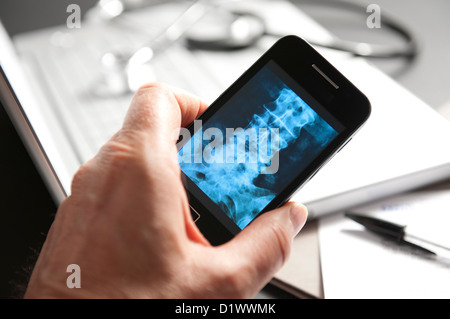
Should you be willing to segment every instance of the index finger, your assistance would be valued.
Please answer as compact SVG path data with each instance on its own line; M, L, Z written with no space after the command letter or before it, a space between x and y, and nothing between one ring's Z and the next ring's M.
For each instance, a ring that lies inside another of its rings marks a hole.
M189 125L208 108L208 104L200 98L179 88L171 88L178 103L180 107L182 120L181 127L186 127Z
M128 111L122 128L126 130L140 131L144 131L151 134L156 133L155 130L160 133L164 133L187 126L195 120L208 106L206 103L199 98L180 89L171 87L165 84L159 83L150 83L141 87L135 94Z

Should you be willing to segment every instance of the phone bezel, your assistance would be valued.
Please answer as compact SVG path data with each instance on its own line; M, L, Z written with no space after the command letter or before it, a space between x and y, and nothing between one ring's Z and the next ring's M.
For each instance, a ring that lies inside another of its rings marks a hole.
M288 36L279 40L241 76L225 91L211 105L198 119L204 123L238 92L241 87L251 79L260 70L272 60L345 127L325 149L278 194L260 214L278 207L287 202L292 196L299 189L317 173L319 169L331 159L354 135L370 116L371 110L370 102L364 94L358 89L310 45L302 39L296 36ZM197 225L207 239L213 244L220 244L226 242L240 231L239 227L230 225L226 219L218 220L217 214L211 212L211 204L201 200L191 190L198 187L182 172L182 176L189 199L191 207L200 214L201 218L197 221ZM194 131L194 124L188 127L192 137ZM328 80L332 78L333 86ZM317 68L321 70L322 74L318 73ZM323 75L327 75L328 81Z

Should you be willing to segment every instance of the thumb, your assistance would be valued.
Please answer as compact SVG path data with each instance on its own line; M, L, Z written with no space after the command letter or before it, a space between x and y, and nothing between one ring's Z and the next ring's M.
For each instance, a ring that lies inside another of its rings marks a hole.
M246 282L247 288L257 291L263 287L283 265L290 255L291 246L293 239L303 227L307 219L307 210L305 206L291 202L282 207L264 214L257 218L224 247L229 250L231 258L238 259L237 264L242 277L247 278Z

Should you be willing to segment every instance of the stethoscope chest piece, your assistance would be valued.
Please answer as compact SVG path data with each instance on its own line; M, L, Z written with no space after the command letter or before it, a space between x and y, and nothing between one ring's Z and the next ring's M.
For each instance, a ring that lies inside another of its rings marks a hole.
M243 12L219 10L214 10L188 30L185 35L185 40L189 47L207 50L216 50L221 51L242 49L254 45L266 32L265 24L262 18L256 15L247 12Z

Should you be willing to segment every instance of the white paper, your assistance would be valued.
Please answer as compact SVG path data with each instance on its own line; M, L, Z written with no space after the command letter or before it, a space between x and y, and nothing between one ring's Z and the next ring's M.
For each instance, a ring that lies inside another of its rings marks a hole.
M330 211L339 211L341 207L356 203L360 204L405 191L425 184L425 180L431 173L423 174L414 180L414 174L442 165L450 161L450 148L441 146L447 143L450 136L450 126L448 121L386 75L371 66L362 60L354 59L333 59L332 62L355 84L367 95L372 105L372 114L365 125L345 148L334 157L293 199L305 203L315 216ZM371 190L334 202L331 207L320 207L320 199L350 193L371 186ZM438 176L443 177L448 170L443 169ZM396 185L395 180L399 181Z
M420 255L415 252L367 231L362 226L347 218L341 213L320 220L319 234L321 261L325 298L450 298L450 263L448 259L433 260ZM353 210L407 226L408 230L427 239L437 241L441 244L446 245L450 244L450 191L438 191L434 192L417 192L397 197ZM449 251L441 250L436 250L443 253Z

